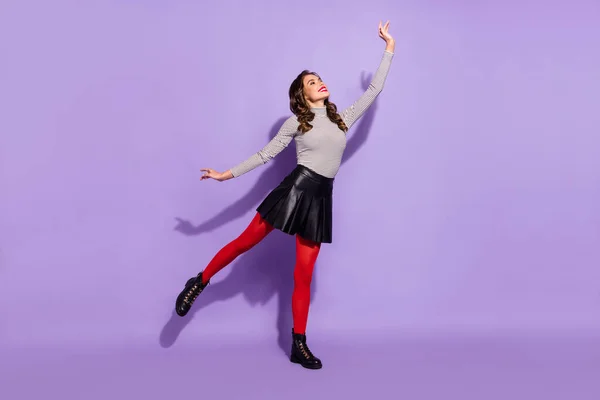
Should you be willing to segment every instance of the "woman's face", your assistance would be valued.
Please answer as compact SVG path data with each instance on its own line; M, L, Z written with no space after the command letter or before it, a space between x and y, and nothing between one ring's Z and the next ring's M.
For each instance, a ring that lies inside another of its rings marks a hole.
M329 93L326 86L318 76L310 74L312 75L306 75L303 79L303 90L306 101L307 100L308 104L312 106L312 104L325 99L329 97Z

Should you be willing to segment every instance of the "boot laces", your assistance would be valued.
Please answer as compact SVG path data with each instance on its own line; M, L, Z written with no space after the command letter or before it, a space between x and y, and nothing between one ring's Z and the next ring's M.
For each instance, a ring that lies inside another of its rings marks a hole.
M190 305L196 300L199 295L203 290L205 286L201 283L199 282L195 282L191 288L187 292L185 296L184 297L183 302Z
M314 358L314 356L310 350L307 344L299 340L298 343L298 347L299 349L306 358L309 359Z

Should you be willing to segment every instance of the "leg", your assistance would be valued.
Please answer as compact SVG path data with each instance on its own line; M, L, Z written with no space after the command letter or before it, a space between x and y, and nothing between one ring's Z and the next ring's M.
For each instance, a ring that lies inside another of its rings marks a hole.
M292 309L294 321L294 332L298 334L305 334L308 316L310 301L310 288L314 266L320 250L320 243L313 242L296 235L296 262L294 272L294 288L292 298Z
M211 277L230 263L241 254L247 251L253 247L268 235L274 228L264 220L262 218L259 213L257 213L245 230L235 239L223 247L213 258L204 270L200 272L197 276L188 280L176 300L176 313L181 316L185 316L191 308L195 300L208 284Z
M235 239L226 245L217 253L206 267L202 273L202 282L207 283L212 276L236 259L240 255L249 250L265 238L274 228L264 220L257 212L253 219L243 232Z
M304 368L317 369L322 367L321 360L313 355L306 343L306 329L310 300L310 287L315 263L320 250L320 243L310 241L297 236L296 239L296 263L294 271L294 289L292 297L292 310L294 322L294 326L292 334L293 338L290 361L301 364Z

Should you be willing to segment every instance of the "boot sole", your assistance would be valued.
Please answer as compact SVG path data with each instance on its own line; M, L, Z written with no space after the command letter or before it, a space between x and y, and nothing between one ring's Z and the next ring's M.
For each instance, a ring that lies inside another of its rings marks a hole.
M322 368L322 364L316 365L306 365L302 364L300 360L297 358L293 356L290 357L290 362L301 365L303 367L307 369L314 369L312 370L320 369Z

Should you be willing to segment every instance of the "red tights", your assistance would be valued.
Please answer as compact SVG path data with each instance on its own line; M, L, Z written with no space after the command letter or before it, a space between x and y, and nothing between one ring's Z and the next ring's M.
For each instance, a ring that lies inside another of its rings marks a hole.
M312 279L313 270L320 248L320 244L300 237L296 234L296 263L294 269L294 288L292 296L292 309L295 333L304 334L306 330L310 300L310 286ZM274 228L257 213L245 230L235 239L223 247L213 258L204 270L202 276L204 283L239 256L253 247L266 237Z

